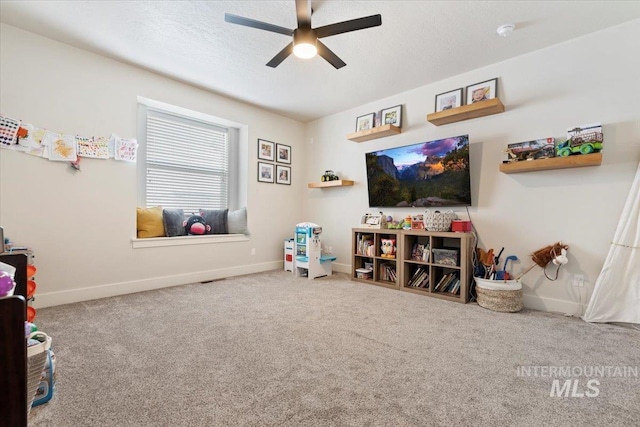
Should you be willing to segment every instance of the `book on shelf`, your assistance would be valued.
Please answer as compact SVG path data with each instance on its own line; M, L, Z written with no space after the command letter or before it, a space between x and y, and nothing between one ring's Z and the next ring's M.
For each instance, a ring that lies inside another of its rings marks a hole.
M417 261L423 261L428 262L430 257L430 248L429 243L424 244L419 242L415 242L412 249L411 259Z
M428 268L418 267L407 284L407 287L417 287L428 288L429 282L429 277Z
M379 272L380 280L385 281L395 282L397 278L396 269L394 265L384 263L386 264L380 264L380 270Z
M460 279L456 278L454 285L450 293L457 295L459 294L460 286Z
M373 234L357 233L357 254L371 257L375 256L374 238Z
M455 293L455 288L457 284L459 287L459 279L455 273L447 273L442 276L438 283L434 288L434 292L435 291L450 293Z

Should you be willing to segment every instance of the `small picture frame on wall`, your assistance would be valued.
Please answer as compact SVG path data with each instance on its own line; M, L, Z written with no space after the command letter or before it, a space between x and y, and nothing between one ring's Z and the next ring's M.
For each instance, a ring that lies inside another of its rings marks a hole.
M361 116L359 116L356 121L356 132L358 132L371 129L374 127L375 117L375 113L371 113Z
M291 167L287 166L276 165L276 183L279 184L290 185L291 183Z
M385 125L390 124L400 128L402 127L402 105L398 105L393 107L382 110L381 117L381 125Z
M436 95L435 102L435 112L439 112L459 107L462 105L463 97L463 87L455 90Z
M498 80L499 79L495 78L484 82L482 82L471 85L466 87L466 104L468 105L497 97L497 90Z
M262 162L258 162L258 182L273 183L274 181L274 164L266 163Z
M270 161L274 161L275 156L274 151L275 153L275 144L276 143L261 139L258 139L258 159Z
M291 147L287 145L277 143L276 146L276 161L279 163L291 164Z

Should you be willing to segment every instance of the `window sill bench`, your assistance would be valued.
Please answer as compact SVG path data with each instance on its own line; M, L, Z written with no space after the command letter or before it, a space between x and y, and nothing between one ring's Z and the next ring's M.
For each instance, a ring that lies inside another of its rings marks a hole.
M214 244L234 242L245 241L249 241L249 236L244 234L218 234L220 235L188 236L165 237L147 238L131 238L132 249L156 247L175 246L205 244Z

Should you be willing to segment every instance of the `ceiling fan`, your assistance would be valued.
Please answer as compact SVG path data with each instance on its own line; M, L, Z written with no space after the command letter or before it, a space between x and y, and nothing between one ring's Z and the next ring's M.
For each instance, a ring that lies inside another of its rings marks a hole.
M292 53L301 58L310 58L318 54L337 69L347 64L318 39L348 32L364 29L381 25L381 15L379 14L314 28L311 27L311 0L296 0L296 13L298 26L294 30L263 22L231 14L225 12L225 21L227 22L286 35L293 36L293 41L271 59L266 65L275 68Z

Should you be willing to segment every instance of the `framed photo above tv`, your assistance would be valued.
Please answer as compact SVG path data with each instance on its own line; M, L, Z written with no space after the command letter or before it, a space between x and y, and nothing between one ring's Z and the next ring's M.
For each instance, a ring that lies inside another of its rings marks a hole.
M382 110L381 115L381 125L391 124L397 127L402 128L402 104L397 106L393 107Z
M498 81L496 77L494 79L479 83L467 86L466 91L466 103L467 105L486 100L496 98L497 96L497 89Z
M356 125L356 132L357 132L370 129L374 127L375 113L370 113L365 115L364 115L357 118Z
M469 139L467 134L453 137L371 152L365 154L369 203L369 207L409 207L416 208L466 206L471 206L471 190L469 160Z
M439 112L450 109L459 107L462 105L463 97L463 87L458 89L437 95L436 94L435 103L435 112Z

